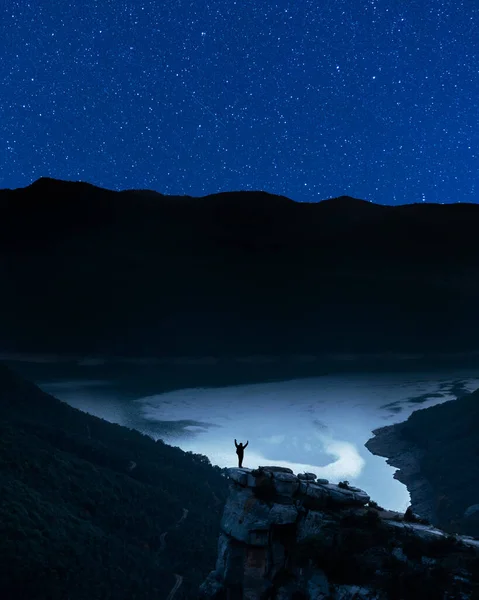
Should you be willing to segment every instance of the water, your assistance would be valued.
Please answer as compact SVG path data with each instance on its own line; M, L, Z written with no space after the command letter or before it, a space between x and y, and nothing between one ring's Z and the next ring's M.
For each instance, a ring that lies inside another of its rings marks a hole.
M372 455L364 446L375 428L405 420L415 410L444 402L479 387L479 369L380 374L341 374L279 382L211 388L191 388L147 395L130 393L127 398L112 379L81 377L75 380L36 380L40 387L75 407L110 421L135 428L185 450L207 455L214 465L231 466L237 463L233 439L250 443L245 453L244 466L253 468L259 465L279 465L289 467L295 472L309 471L335 482L345 479L368 492L374 500L386 508L404 511L409 503L409 495L405 486L393 479L395 469L387 465L385 459ZM138 390L143 389L138 378Z

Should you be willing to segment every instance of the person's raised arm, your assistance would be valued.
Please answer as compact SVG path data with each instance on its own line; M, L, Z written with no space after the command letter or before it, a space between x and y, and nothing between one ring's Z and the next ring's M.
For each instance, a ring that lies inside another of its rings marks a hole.
M238 447L237 440L236 439L234 441L236 449Z
M249 442L248 440L244 446L244 448L246 448Z

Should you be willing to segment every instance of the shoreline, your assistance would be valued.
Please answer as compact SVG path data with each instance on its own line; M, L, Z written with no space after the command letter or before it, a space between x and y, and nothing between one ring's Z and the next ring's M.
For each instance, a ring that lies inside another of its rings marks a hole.
M67 381L85 377L93 379L118 379L119 373L123 390L129 389L134 381L134 394L148 395L188 388L213 388L262 383L270 383L338 375L353 375L373 376L396 373L410 374L415 372L435 374L459 370L464 372L479 370L479 353L440 355L395 355L386 353L382 355L363 354L321 355L295 355L216 357L211 356L195 357L146 357L63 355L0 352L0 361L27 379L39 382L53 378ZM138 379L142 382L142 389L138 393Z
M421 473L420 465L424 452L403 437L402 433L404 422L378 428L372 431L373 437L366 442L365 447L374 455L386 458L387 464L397 469L392 477L404 484L409 492L413 511L434 524L437 520L435 493L433 486Z

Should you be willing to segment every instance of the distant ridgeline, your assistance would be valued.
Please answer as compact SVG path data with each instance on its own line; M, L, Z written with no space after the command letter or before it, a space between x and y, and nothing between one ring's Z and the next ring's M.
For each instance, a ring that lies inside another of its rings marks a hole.
M476 282L479 269L479 206L472 204L383 206L345 196L310 204L263 192L227 192L198 198L166 196L149 191L110 191L87 184L43 178L23 189L0 190L0 271L3 279L0 300L0 328L3 351L174 357L229 357L259 355L315 355L323 353L454 352L478 350L479 328L479 287Z
M214 564L221 512L227 495L227 483L219 468L211 466L207 457L182 451L134 431L81 412L47 394L0 365L0 600L83 600L87 599L144 600L166 599L176 582L181 581L175 600L195 598L200 584Z
M216 566L199 589L202 600L390 600L419 600L470 599L479 597L479 539L448 535L424 522L408 510L405 515L384 510L372 501L365 492L344 482L334 485L309 473L294 475L290 469L279 467L260 467L255 470L232 468L228 470L230 481L230 494L223 513Z

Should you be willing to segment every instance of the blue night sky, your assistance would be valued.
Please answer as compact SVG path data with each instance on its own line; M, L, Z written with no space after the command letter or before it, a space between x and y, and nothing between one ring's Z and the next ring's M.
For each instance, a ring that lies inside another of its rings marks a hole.
M0 187L22 187L42 176L85 181L113 189L150 188L163 193L201 195L227 190L262 189L303 202L347 194L385 204L416 202L476 202L479 198L479 9L478 0L298 0L294 2L259 0L80 0L15 0L2 3L0 14Z

